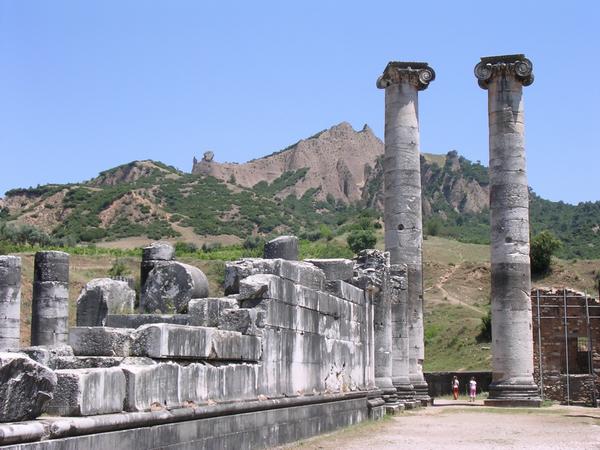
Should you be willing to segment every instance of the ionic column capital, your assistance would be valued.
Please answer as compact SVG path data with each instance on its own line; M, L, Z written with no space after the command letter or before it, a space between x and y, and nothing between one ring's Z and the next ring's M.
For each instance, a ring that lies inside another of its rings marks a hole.
M390 61L387 65L383 73L377 80L377 88L384 89L393 84L408 83L414 86L419 90L423 90L427 88L430 82L435 79L435 72L427 63L419 62L406 62Z
M512 76L521 82L523 86L528 86L533 83L534 79L532 62L522 54L516 54L514 55L507 55L486 57L482 57L480 62L475 66L474 71L476 77L479 85L482 89L487 89L489 82L497 75Z

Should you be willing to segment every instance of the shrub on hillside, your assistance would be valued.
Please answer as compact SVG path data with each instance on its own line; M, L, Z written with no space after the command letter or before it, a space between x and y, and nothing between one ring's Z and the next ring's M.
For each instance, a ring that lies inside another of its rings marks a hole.
M561 241L556 238L550 231L544 230L537 235L532 239L530 248L531 268L532 274L543 274L549 272L550 270L552 256L561 246Z
M373 248L375 245L377 240L375 234L372 230L362 230L354 230L348 235L347 240L348 245L353 252L357 254L362 250L367 249Z
M477 337L477 342L491 342L492 338L492 326L491 309L487 314L487 315L481 318L480 331Z

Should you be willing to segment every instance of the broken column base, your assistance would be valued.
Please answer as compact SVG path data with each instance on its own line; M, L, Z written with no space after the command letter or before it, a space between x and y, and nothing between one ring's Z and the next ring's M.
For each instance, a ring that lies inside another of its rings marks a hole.
M404 404L399 403L394 405L390 405L386 404L385 407L385 411L386 415L395 415L405 410L405 408Z
M413 401L415 400L415 390L413 386L410 382L394 382L394 386L396 389L396 394L399 402L401 403Z
M385 402L380 398L374 398L367 401L368 409L368 416L370 420L379 420L383 419L386 414Z
M424 379L423 381L415 382L413 380L413 384L415 392L415 400L420 401L421 406L429 406L433 405L433 401L428 392L428 386Z
M405 410L409 410L416 409L420 408L422 405L420 401L414 400L412 401L407 401L403 402L403 403Z

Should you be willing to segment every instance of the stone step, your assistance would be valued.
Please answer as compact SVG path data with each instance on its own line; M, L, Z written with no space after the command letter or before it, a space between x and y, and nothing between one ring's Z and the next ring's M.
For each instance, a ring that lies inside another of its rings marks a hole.
M133 342L132 355L139 356L146 356L159 359L177 359L243 361L258 361L262 353L260 337L243 335L239 332L220 330L213 328L163 324L152 324L139 327L132 336Z
M54 398L49 402L45 411L51 415L70 416L86 416L122 412L126 393L125 376L119 366L110 368L62 369L55 371L58 381L57 387L54 394Z

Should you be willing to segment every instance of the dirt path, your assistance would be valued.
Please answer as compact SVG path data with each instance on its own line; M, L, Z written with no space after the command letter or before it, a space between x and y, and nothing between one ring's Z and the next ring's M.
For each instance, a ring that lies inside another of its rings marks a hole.
M591 408L554 406L537 409L505 409L484 407L479 401L476 405L465 402L441 401L442 406L436 406L405 413L377 423L360 424L345 430L296 443L290 448L315 449L461 449L475 450L500 449L537 449L541 450L568 449L572 450L587 449L600 449L600 410Z
M477 313L481 316L484 316L486 313L479 308L472 305L468 303L463 301L449 293L444 287L445 283L447 283L458 269L460 265L457 264L450 267L439 279L435 285L425 290L437 289L441 294L441 298L448 302L452 304L459 305L469 309Z

